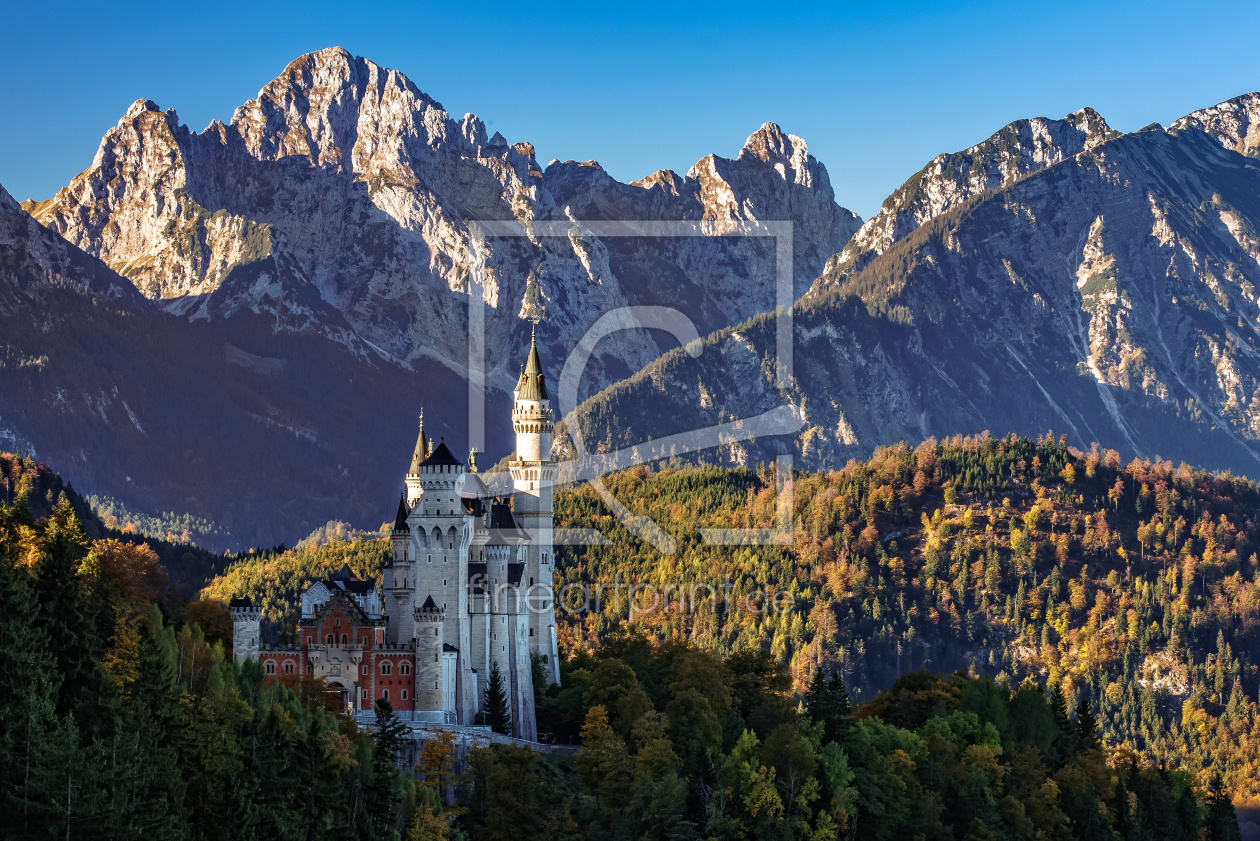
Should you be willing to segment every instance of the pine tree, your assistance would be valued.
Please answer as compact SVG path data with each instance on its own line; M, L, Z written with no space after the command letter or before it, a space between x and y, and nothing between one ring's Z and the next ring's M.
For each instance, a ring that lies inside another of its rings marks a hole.
M484 700L485 717L493 732L511 736L512 728L512 720L508 696L503 677L497 662L492 662Z
M1205 816L1207 841L1241 841L1241 837L1235 809L1219 773L1215 773L1210 781L1206 805L1208 810Z
M378 837L384 837L397 830L395 810L401 796L402 779L396 762L409 737L407 725L399 719L392 709L392 705L387 699L378 699L375 706L377 728L373 739L372 762L372 780L368 790L368 810L374 835Z
M1075 724L1068 716L1066 700L1060 688L1056 686L1053 690L1051 696L1051 709L1059 734L1059 738L1057 742L1058 764L1063 765L1078 751L1079 732Z
M97 630L96 610L78 575L80 563L87 553L87 541L77 518L63 495L49 520L44 540L45 551L38 569L36 593L40 605L39 626L45 635L58 672L62 678L57 703L58 715L77 711L80 725L90 727L101 722L95 719L96 708L106 693L100 664L103 649Z
M1101 748L1101 743L1098 737L1097 728L1098 730L1097 719L1089 701L1083 694L1076 708L1077 726L1077 750L1093 750Z
M820 667L816 670L806 694L806 703L807 715L814 721L823 725L823 734L824 744L834 742L843 747L847 746L851 724L851 703L841 672L835 671L829 679Z

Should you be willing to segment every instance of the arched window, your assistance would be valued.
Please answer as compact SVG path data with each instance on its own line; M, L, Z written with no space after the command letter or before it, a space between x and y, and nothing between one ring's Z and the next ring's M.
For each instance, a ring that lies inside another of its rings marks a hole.
M427 532L421 528L417 533L419 548L424 549L428 548Z
M364 676L369 674L369 667L366 663L361 666L361 672Z
M389 698L389 689L385 689L382 691L382 695L383 699L388 700Z
M290 675L294 673L294 667L293 663L289 662L284 664L284 673Z
M313 664L308 664L306 668L306 671L307 675L313 675Z
M348 635L342 633L341 638L341 644L343 645L347 645L348 643Z
M400 665L400 674L405 675L410 674L410 664L404 663Z
M530 628L529 632L529 636L534 636L534 629L532 628Z
M458 540L456 528L451 527L448 532L448 536L449 548L453 549L455 544Z
M381 674L386 675L391 674L392 668L390 663L386 662L381 664Z
M265 673L268 675L275 675L275 666L274 662L268 661L266 664Z
M334 639L334 634L328 634L326 640L326 644L330 646L335 644Z
M434 526L432 538L433 539L432 548L440 548L443 542L441 528Z
M406 700L408 699L408 692L405 688L401 692L401 699L405 701Z

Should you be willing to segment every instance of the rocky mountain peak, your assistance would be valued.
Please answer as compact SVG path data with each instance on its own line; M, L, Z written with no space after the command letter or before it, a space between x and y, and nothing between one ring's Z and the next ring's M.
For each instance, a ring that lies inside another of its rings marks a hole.
M750 135L739 153L737 160L751 159L770 164L786 180L808 187L812 184L811 162L816 163L809 155L807 143L800 137L784 133L778 125L772 122L766 122L755 132Z
M1085 107L1059 120L1040 118L1015 120L981 143L959 152L941 153L885 200L878 214L867 221L844 249L832 258L814 290L839 285L893 245L930 220L980 194L1012 184L1022 178L1073 157L1119 136L1094 109Z
M1212 136L1226 148L1254 158L1260 155L1260 92L1251 92L1211 107L1193 112L1174 122L1169 128L1177 130L1198 129Z

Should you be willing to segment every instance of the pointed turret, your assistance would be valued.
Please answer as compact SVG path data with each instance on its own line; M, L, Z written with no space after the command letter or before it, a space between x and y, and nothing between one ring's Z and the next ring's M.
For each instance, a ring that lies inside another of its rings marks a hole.
M407 518L409 513L406 500L406 488L400 493L400 500L393 529L397 533L409 533L410 529L407 522Z
M424 414L422 408L419 418L419 432L410 467L409 473L414 474L419 473L418 468L421 462L427 457L429 449L428 439L427 439L424 428Z
M420 466L430 453L432 445L426 435L424 427L424 413L422 408L419 417L419 431L406 479L406 504L413 509L423 494L423 489L420 477Z
M521 400L543 401L549 399L536 342L536 325L531 332L531 347L518 384L516 399Z

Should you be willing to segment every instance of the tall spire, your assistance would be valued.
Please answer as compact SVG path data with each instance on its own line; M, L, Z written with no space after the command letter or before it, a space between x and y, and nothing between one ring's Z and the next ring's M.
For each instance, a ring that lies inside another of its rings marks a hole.
M419 417L419 432L410 467L409 473L414 475L419 473L419 468L420 464L428 456L429 444L424 429L424 413L422 407Z
M536 323L531 331L531 344L527 360L523 368L517 396L517 400L548 400L548 395L536 342Z

